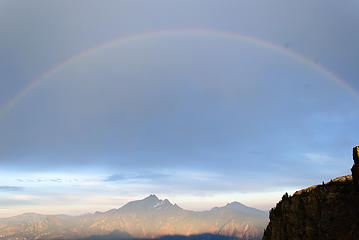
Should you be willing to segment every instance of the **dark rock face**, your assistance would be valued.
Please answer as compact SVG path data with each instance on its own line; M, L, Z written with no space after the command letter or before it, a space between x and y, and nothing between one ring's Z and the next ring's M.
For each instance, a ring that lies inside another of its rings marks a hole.
M359 145L358 145L354 147L353 150L353 159L355 164L359 164Z
M263 240L354 240L359 239L359 197L358 172L359 155L358 154L359 146L355 146L353 153L355 163L352 169L353 176L350 175L337 178L325 184L313 186L309 188L298 191L292 196L285 194L280 202L270 212L270 221L264 233Z
M356 187L356 190L359 191L359 145L353 148L353 156L354 164L351 170L352 172L353 180Z

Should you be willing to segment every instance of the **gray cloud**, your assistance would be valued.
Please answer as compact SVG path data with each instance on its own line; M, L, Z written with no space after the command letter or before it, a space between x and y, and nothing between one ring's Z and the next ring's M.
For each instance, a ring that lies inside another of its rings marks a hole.
M147 172L149 173L143 173L125 174L114 174L109 176L104 179L104 181L109 182L115 182L125 180L157 180L167 178L171 175L159 173L153 173Z
M12 207L28 205L32 205L37 204L37 202L32 200L28 200L12 199L0 199L0 208L5 207Z
M52 182L62 182L62 179L58 178L53 178L49 180Z
M293 149L296 141L303 145L329 149L338 148L336 138L341 137L341 150L351 145L353 140L348 138L358 113L348 116L355 104L335 93L341 88L323 88L329 80L308 66L298 70L292 65L302 65L289 58L280 59L275 53L264 49L257 51L252 45L209 36L205 38L188 37L148 39L117 48L113 48L65 68L31 93L11 110L8 116L1 116L0 159L3 166L16 168L20 164L25 168L50 169L54 167L69 168L86 164L94 166L100 165L98 159L106 166L136 165L139 158L142 165L173 166L179 161L199 165L195 159L207 159L207 166L217 167L217 158L211 157L219 152L232 152L236 156L260 144L265 152L273 151L280 155L281 148ZM0 96L3 103L40 74L65 59L87 48L128 34L167 29L203 28L247 34L274 42L280 45L289 41L291 50L300 52L309 57L319 59L323 65L345 75L348 80L355 83L359 71L356 67L359 32L349 30L356 29L358 18L353 12L357 5L354 0L339 4L333 1L302 1L290 4L281 0L272 2L258 1L247 2L229 1L225 5L219 1L198 1L195 5L188 1L177 1L170 3L160 0L157 5L117 2L102 4L90 4L83 8L80 20L75 6L58 3L43 5L36 1L29 4L4 3L4 19L0 24L3 33L1 43L5 52L0 59L3 69L1 79L13 79L4 83ZM314 113L343 116L342 122L329 122L323 123L324 119L312 121ZM332 129L340 129L341 135L320 140L314 136ZM324 4L331 14L316 11ZM292 14L294 8L306 13L300 16ZM270 137L277 139L275 143L267 144ZM18 37L16 33L23 33L24 37Z
M51 182L58 183L63 182L63 179L54 177L55 178L20 178L16 179L17 182L26 183L32 183L36 182L40 183Z
M11 192L23 191L24 189L23 187L15 186L0 186L0 191Z

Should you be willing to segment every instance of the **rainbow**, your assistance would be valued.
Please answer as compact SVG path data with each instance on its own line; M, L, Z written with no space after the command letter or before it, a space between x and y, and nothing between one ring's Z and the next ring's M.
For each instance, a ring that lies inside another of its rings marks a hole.
M359 93L337 75L311 59L282 46L251 36L238 33L217 31L216 30L196 29L183 29L181 30L169 30L149 32L142 33L121 37L87 49L75 55L74 55L55 65L51 68L43 73L6 102L0 108L0 117L10 110L17 103L33 88L59 71L66 66L69 65L79 58L85 57L96 51L98 51L118 44L122 44L136 40L149 38L157 36L164 36L176 34L188 34L218 36L226 37L248 42L260 46L278 51L314 69L323 73L329 78L335 80L340 85L357 97L359 97Z

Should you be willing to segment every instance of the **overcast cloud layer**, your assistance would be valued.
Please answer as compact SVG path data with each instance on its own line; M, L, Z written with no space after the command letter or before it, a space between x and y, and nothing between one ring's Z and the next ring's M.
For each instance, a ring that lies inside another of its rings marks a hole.
M74 208L80 213L118 207L128 201L153 193L191 209L203 209L233 201L239 201L254 207L269 209L284 193L350 173L352 147L358 144L359 97L322 71L281 51L281 46L314 61L337 75L355 91L359 93L359 49L358 44L359 5L356 1L252 1L17 1L0 0L0 105L7 105L8 101L48 70L85 50L125 36L170 30L177 33L148 35L93 51L74 59L27 92L7 111L0 115L0 217L28 211L74 213ZM194 33L187 29L198 29L247 35L275 44L279 48L271 48L236 38L218 34Z

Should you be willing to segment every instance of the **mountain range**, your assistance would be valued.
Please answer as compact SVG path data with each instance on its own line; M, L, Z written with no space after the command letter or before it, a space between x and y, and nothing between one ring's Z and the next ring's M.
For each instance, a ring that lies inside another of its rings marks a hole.
M97 212L80 216L54 215L43 215L32 213L28 213L12 217L0 219L0 239L5 240L9 240L56 239L152 239L156 238L167 239L187 239L194 235L196 239L243 239L247 240L261 239L264 230L268 222L268 213L257 209L248 207L238 202L229 203L225 206L221 207L216 207L208 211L192 211L183 209L176 204L172 204L168 199L161 200L155 195L151 195L143 199L130 202L120 208L111 210L104 212Z

